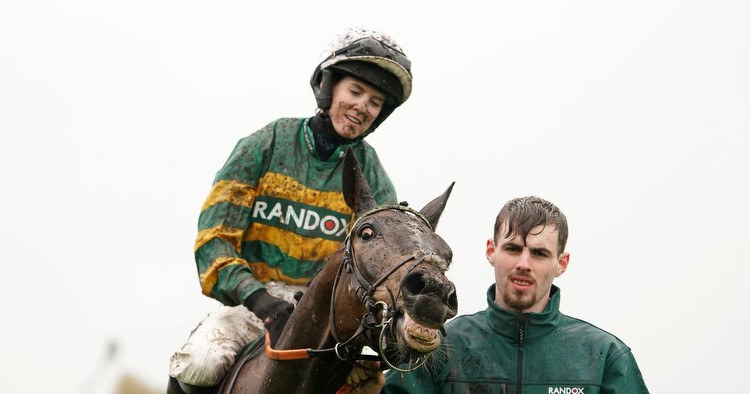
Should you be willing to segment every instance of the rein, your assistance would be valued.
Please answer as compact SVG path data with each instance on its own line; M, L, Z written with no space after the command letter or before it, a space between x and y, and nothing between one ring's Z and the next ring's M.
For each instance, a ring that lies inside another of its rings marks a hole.
M377 288L392 274L410 261L415 260L408 269L409 272L424 261L424 256L419 258L413 255L392 267L370 284L361 273L354 255L351 238L352 233L363 218L385 210L393 209L413 214L422 220L432 230L431 224L421 213L405 205L382 205L374 208L362 214L352 225L345 239L345 255L337 271L332 290L329 319L332 335L337 342L334 347L325 349L304 349L276 350L271 347L270 334L266 331L265 338L265 352L268 357L275 360L293 360L313 358L333 352L340 361L354 360L365 360L384 361L390 368L402 372L409 372L420 367L426 361L426 357L419 358L416 365L406 369L395 367L385 356L385 334L388 328L392 326L392 320L396 313L383 301L375 301L372 297ZM353 274L357 284L356 293L368 311L363 317L357 331L346 341L341 341L335 327L336 288L344 270L349 274ZM359 354L351 357L351 343L354 339L368 331L372 331L380 327L380 333L378 337L378 355L367 355ZM391 291L387 289L394 305L396 298ZM377 313L381 311L381 318L379 324L377 320Z

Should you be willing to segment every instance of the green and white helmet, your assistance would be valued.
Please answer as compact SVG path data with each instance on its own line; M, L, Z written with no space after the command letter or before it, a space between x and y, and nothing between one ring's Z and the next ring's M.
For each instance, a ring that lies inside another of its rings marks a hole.
M319 109L326 111L330 108L332 100L332 87L336 80L334 74L350 76L366 82L383 91L387 97L379 115L365 134L368 134L375 130L394 110L408 99L412 91L411 63L401 48L390 36L378 31L361 28L350 28L338 35L326 46L321 60L312 75L310 82Z

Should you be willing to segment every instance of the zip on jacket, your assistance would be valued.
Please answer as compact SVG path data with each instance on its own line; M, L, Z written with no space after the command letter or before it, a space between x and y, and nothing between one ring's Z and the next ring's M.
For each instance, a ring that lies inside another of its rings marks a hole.
M522 394L523 370L523 359L524 345L527 315L522 313L518 317L518 339L517 360L516 383L516 394Z

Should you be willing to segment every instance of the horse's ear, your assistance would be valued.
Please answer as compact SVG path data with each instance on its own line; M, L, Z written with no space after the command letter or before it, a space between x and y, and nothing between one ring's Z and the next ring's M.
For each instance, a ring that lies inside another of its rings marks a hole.
M373 196L370 188L361 170L360 164L350 147L346 152L344 162L344 167L342 173L342 189L345 200L348 206L354 211L355 217L368 210L374 208L377 204Z
M430 202L419 211L427 218L434 231L436 229L439 219L446 205L448 199L452 191L455 182L452 182L451 184L444 193Z

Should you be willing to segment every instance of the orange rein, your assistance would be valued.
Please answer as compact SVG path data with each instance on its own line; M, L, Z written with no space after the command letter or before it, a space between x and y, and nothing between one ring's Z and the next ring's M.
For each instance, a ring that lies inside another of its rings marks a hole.
M269 332L265 332L265 352L268 357L275 360L294 360L311 358L310 349L275 350L271 346L271 341ZM348 384L344 384L337 392L337 394L348 394L355 388Z
M304 359L311 358L310 349L275 350L271 346L271 341L269 332L265 332L265 352L268 357L275 360L291 360Z

